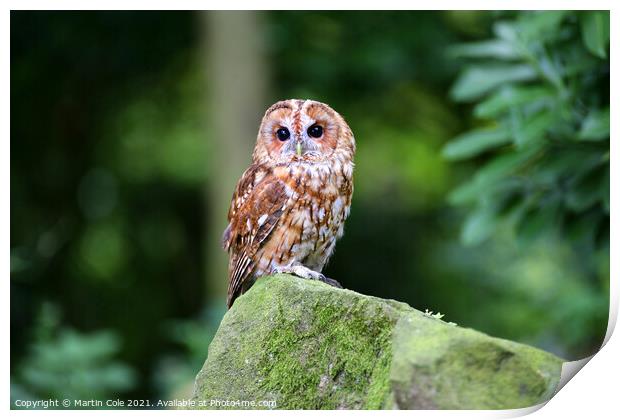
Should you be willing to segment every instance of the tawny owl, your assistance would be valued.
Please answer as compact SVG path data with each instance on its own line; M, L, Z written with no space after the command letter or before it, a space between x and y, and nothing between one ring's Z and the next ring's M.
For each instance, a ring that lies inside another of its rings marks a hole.
M260 126L251 166L243 174L236 187L228 215L229 224L223 235L223 247L229 254L229 280L227 304L230 308L235 299L249 289L257 278L272 273L289 273L305 278L330 282L321 272L334 250L336 240L343 235L344 220L348 217L353 190L353 176L355 145L353 133L342 117L326 104L310 100L288 100L278 102L267 109Z

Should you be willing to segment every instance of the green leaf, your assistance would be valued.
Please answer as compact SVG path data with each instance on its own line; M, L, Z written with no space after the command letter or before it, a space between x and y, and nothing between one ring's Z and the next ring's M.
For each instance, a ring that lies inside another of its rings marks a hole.
M477 155L489 149L504 145L510 143L511 139L508 130L502 127L490 129L481 129L468 132L457 137L450 141L442 150L442 154L446 159L455 160L466 159Z
M578 137L579 140L590 141L598 141L608 139L610 135L610 109L608 108L601 110L592 110L583 121Z
M605 200L608 200L609 180L608 165L597 168L586 175L581 177L570 189L566 195L566 204L568 208L577 212L582 212L600 201L604 204Z
M481 191L478 184L475 179L473 179L462 184L450 192L447 198L448 202L452 205L461 205L471 203L476 201L480 196Z
M599 196L603 205L603 209L609 214L609 188L610 184L609 179L610 181L609 174L609 165L607 165L603 172L603 176L601 179L599 186Z
M517 64L513 65L494 65L471 67L467 68L460 76L452 88L451 93L451 97L457 101L472 101L481 97L497 87L510 82L530 81L537 77L537 73L531 66L524 64Z
M609 11L589 11L581 13L581 24L582 36L584 44L591 53L600 58L607 59L607 48L610 36L610 18Z
M543 74L544 78L551 83L556 89L564 94L565 87L563 81L563 64L556 59L551 58L546 51L543 50L539 55L538 60L538 67L539 71Z
M592 211L587 212L576 215L568 220L565 227L567 237L571 242L576 243L584 247L590 247L594 245L595 241L595 233L602 220L602 216L599 212Z
M518 41L518 30L515 23L511 21L499 21L493 24L493 31L496 36L501 39L512 43Z
M487 186L505 177L514 173L530 161L542 148L542 144L533 144L528 148L519 150L518 152L514 152L501 155L493 160L477 172L476 177L482 185Z
M539 144L535 144L526 149L523 149L517 152L507 153L493 159L482 168L475 174L474 179L462 184L450 193L447 200L454 205L460 205L473 202L493 193L503 190L514 188L514 181L510 179L521 167L529 162L531 158L537 154L543 147Z
M572 45L564 51L563 68L563 77L565 80L575 76L590 72L598 72L601 67L601 60L594 56L586 49L585 49L581 43L577 43L576 45Z
M582 148L570 147L553 147L550 151L540 163L536 172L532 174L531 180L541 185L545 184L550 185L558 185L563 179L572 178L577 179L589 172L601 164L601 156L599 150L586 150Z
M502 40L491 40L487 41L484 41L472 43L458 44L452 47L448 50L448 54L454 57L481 58L495 58L504 60L508 60L520 58L521 55L513 43Z
M541 207L529 210L523 215L517 224L516 230L519 240L526 242L531 241L545 233L558 227L560 220L560 206L558 200L553 200L552 202L546 203Z
M568 12L566 11L533 11L529 12L524 12L518 22L519 36L526 42L555 39L559 36L558 27Z
M605 210L608 215L610 211L610 170L609 166L607 166L600 185L600 194L604 210Z
M546 131L552 126L555 119L555 115L547 111L543 111L535 115L524 120L517 119L511 119L512 125L511 123L512 134L518 147L523 147L528 145L533 142L540 142L544 141Z
M490 236L495 231L497 224L497 219L494 210L490 207L486 207L479 208L469 214L463 226L461 233L461 241L464 245L469 246L480 244Z
M478 117L485 118L491 118L496 117L512 107L539 102L552 102L554 91L547 87L538 86L528 87L523 87L507 86L500 89L491 96L476 106L473 113Z

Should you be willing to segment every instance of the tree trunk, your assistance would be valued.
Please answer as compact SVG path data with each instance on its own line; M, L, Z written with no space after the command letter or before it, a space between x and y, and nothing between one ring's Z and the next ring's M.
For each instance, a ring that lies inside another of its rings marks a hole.
M207 226L206 257L207 292L210 299L224 299L227 287L227 256L220 246L221 235L227 225L227 212L236 182L251 162L251 154L262 115L266 106L265 100L267 73L262 42L264 38L260 14L252 11L211 11L201 13L201 25L203 29L203 40L208 98L206 107L211 145L208 167L207 204L209 219Z

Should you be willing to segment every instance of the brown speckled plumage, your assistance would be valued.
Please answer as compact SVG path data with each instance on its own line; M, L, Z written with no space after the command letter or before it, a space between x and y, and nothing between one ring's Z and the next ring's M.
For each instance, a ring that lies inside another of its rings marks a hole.
M327 105L315 101L288 100L276 103L267 110L261 123L251 165L243 174L235 190L228 216L229 224L223 235L223 246L229 253L229 282L227 303L229 308L238 296L248 290L258 277L269 274L282 267L302 265L311 272L320 273L334 250L336 240L343 235L344 222L348 215L353 191L353 159L355 151L355 142L352 132L342 117ZM315 124L321 127L322 135L316 139L307 131ZM279 129L287 129L291 137L281 141L276 134Z

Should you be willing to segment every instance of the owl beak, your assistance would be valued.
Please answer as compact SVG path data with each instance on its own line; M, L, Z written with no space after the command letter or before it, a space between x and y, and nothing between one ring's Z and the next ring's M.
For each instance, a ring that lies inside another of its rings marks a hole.
M302 156L302 146L300 141L297 141L296 144L296 153L298 156Z

